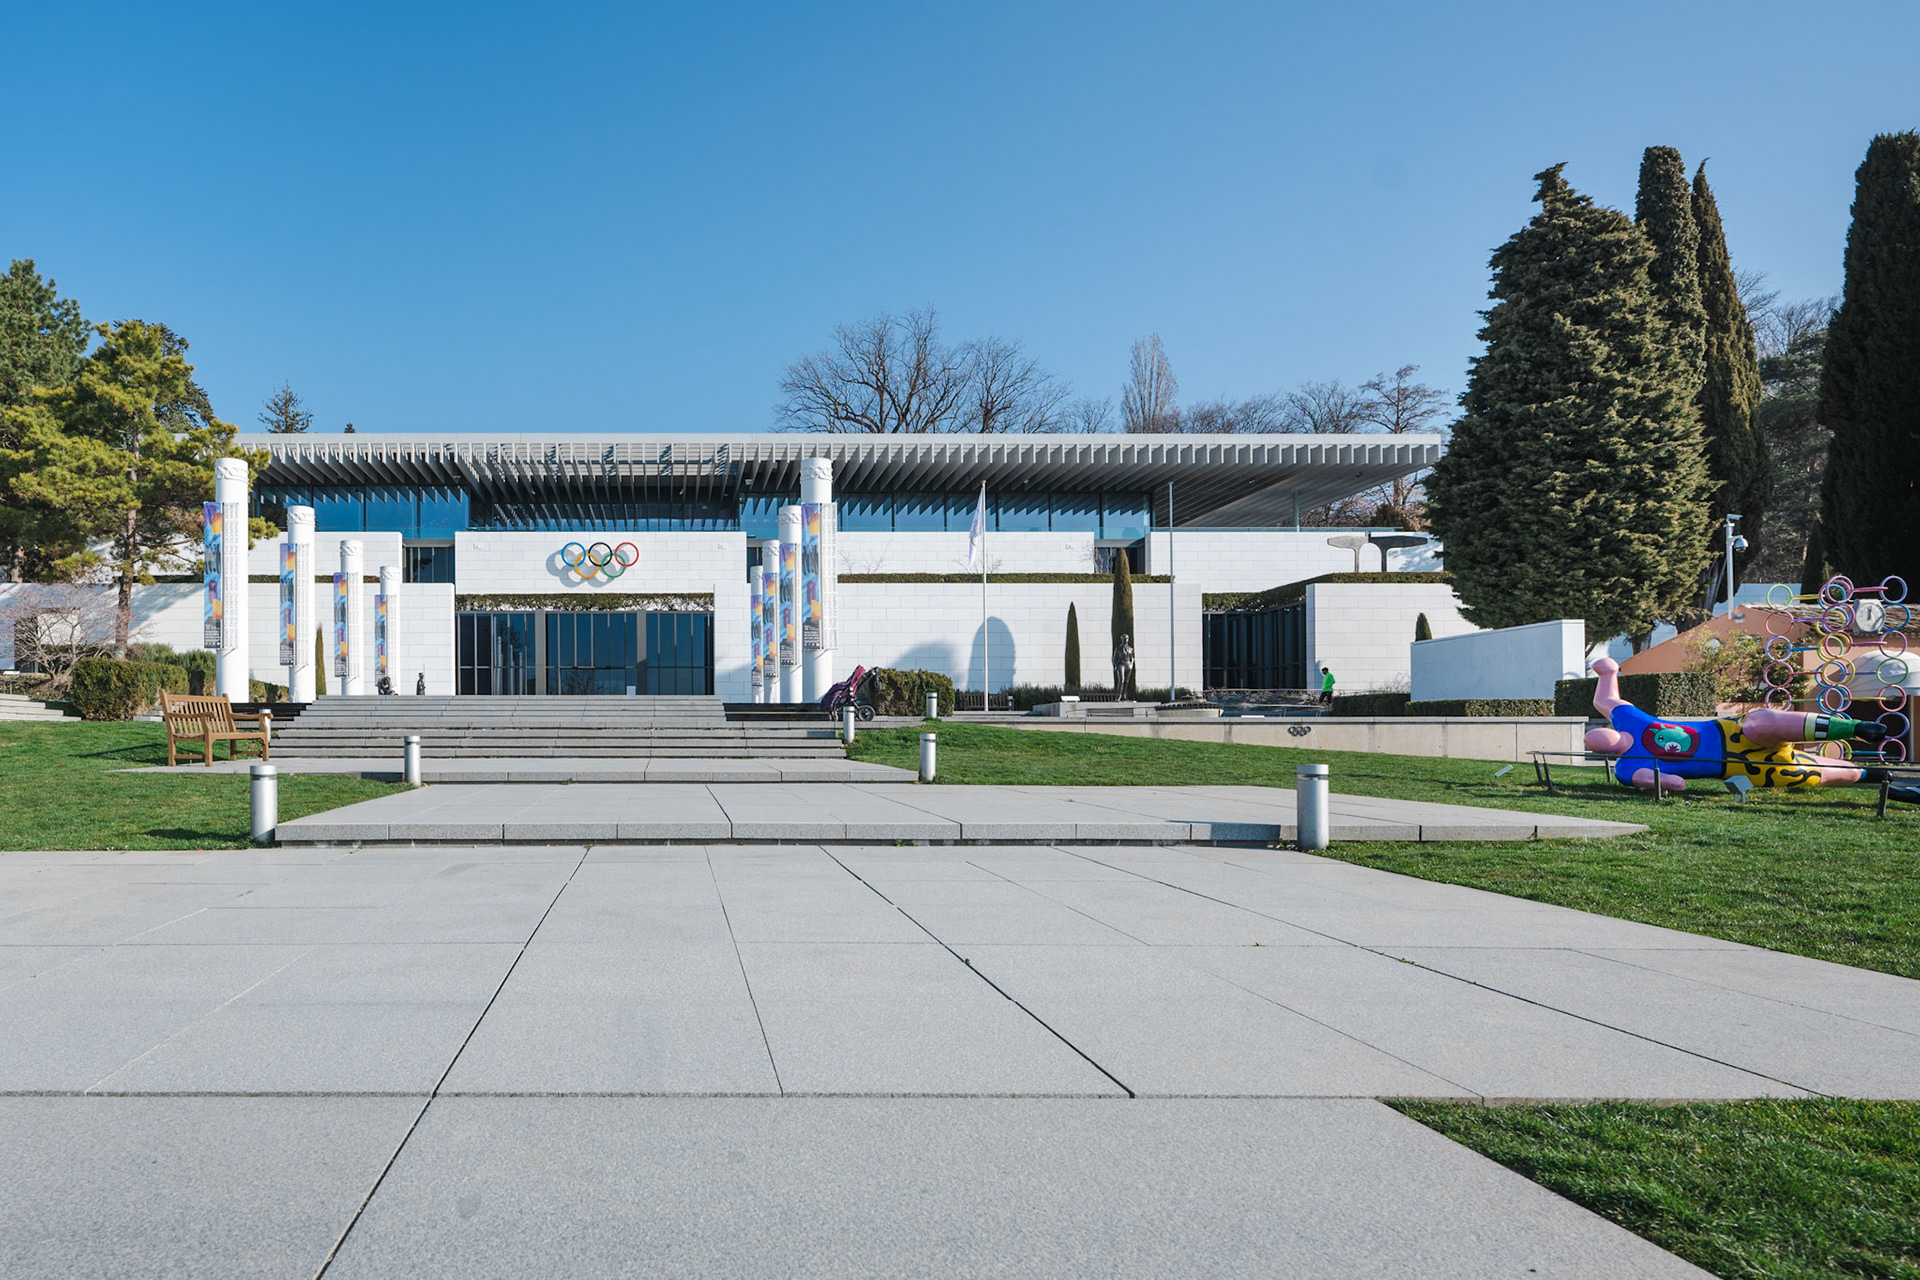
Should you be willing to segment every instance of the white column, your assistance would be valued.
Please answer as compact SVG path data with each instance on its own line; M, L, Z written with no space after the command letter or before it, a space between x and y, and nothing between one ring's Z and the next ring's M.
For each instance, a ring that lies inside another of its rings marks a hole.
M365 626L363 597L364 557L363 543L358 540L343 540L340 544L340 571L346 580L346 611L345 626L347 648L345 674L338 673L341 694L349 696L363 695L368 692L364 671Z
M827 508L822 517L819 587L822 613L818 625L818 638L813 646L803 645L803 700L817 703L838 678L834 668L834 583L837 576L837 565L834 561L834 517L831 461L825 458L813 457L803 460L801 496L802 504L824 504Z
M785 618L791 621L791 632L782 634L779 701L789 703L801 702L803 693L800 638L800 600L798 575L799 547L801 536L801 513L798 505L784 505L779 509L778 520L782 598L787 610Z
M315 514L312 507L295 506L287 509L287 538L294 549L294 573L293 588L295 631L294 665L289 669L289 700L296 703L312 702L316 692L316 658L314 594L316 569L315 558Z
M747 674L751 702L758 703L765 701L765 655L763 651L764 623L764 601L762 597L763 578L759 568L751 566L747 569L748 591L749 660Z
M250 701L250 686L247 552L248 548L248 466L243 459L223 458L215 460L215 502L222 507L223 527L221 581L223 626L221 646L217 654L216 691L234 703Z
M768 611L763 621L763 632L772 642L766 646L763 665L762 701L772 703L780 700L780 674L783 657L783 635L780 623L782 598L779 574L780 543L775 540L762 543L762 559L759 571L763 581L763 606Z
M376 672L376 688L379 675L392 679L396 694L400 691L401 680L399 674L401 670L398 649L399 627L399 589L401 573L397 566L385 565L379 569L380 591L385 600L387 611L386 638L387 668Z

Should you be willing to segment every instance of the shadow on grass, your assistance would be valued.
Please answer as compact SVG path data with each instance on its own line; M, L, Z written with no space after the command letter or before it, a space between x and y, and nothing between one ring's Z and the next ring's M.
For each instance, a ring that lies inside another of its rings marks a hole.
M182 841L206 841L217 842L224 845L231 845L238 841L244 841L244 833L237 831L221 831L180 828L148 829L140 834L151 838Z

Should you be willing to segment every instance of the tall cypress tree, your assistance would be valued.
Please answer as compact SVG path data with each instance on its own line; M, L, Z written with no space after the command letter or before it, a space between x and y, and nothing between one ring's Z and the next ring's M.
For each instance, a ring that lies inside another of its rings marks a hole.
M1865 586L1893 573L1920 589L1920 132L1876 136L1856 174L1856 195L1846 251L1843 302L1829 326L1821 384L1821 420L1833 433L1823 486L1821 532L1833 568Z
M1113 595L1110 627L1112 644L1116 650L1124 637L1135 646L1137 667L1137 640L1134 633L1135 627L1133 594L1129 561L1124 549L1116 548L1114 552ZM1131 696L1132 688L1115 688L1116 698L1124 700Z
M1696 393L1703 379L1708 318L1702 294L1700 274L1700 233L1694 217L1692 196L1679 151L1669 147L1648 147L1643 154L1634 221L1655 249L1648 273L1666 329L1666 344L1674 378Z
M1716 202L1705 178L1703 163L1694 175L1691 207L1699 235L1698 273L1700 294L1705 308L1705 377L1697 402L1706 448L1710 486L1709 527L1717 526L1727 513L1738 513L1750 548L1736 557L1736 571L1761 553L1762 518L1773 493L1772 463L1758 418L1762 389L1755 335L1737 286Z
M1493 255L1493 303L1480 334L1487 350L1474 360L1451 447L1428 481L1430 517L1467 616L1479 626L1503 627L1578 616L1594 638L1649 631L1670 601L1691 596L1706 558L1704 450L1691 400L1698 381L1677 377L1661 308L1650 278L1654 247L1625 216L1571 190L1558 165L1538 175L1540 212Z
M1082 685L1081 647L1076 605L1070 601L1066 624L1064 663L1064 682L1067 691L1077 693Z

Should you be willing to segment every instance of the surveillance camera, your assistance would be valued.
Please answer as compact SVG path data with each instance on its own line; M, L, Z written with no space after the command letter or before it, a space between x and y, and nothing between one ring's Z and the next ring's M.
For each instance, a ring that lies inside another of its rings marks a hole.
M1744 518L1741 514L1735 513L1728 513L1726 519L1731 522L1741 520Z
M1733 541L1733 546L1736 551L1742 551L1747 549L1749 545L1748 540L1741 536L1736 536Z

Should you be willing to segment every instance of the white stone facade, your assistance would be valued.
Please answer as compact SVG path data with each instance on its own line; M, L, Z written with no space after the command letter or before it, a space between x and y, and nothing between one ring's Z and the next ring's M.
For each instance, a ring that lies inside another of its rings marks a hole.
M1579 678L1585 674L1585 623L1579 620L1563 620L1435 638L1412 646L1411 692L1413 701L1552 698L1557 680Z
M1425 612L1435 638L1478 630L1461 616L1458 598L1446 583L1410 583L1315 583L1306 588L1306 643L1310 688L1318 689L1320 667L1328 666L1336 679L1336 693L1353 693L1374 690L1408 690L1411 677L1411 652L1418 615Z

